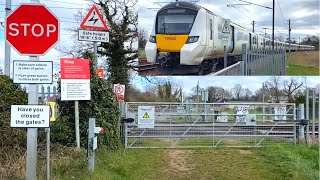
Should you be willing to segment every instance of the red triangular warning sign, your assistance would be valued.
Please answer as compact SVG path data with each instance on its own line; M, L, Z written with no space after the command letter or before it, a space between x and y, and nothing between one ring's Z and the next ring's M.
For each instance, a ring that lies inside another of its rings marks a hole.
M100 12L96 6L93 6L88 13L81 24L80 27L84 29L104 30L108 30L108 28L105 22L102 17L102 16Z

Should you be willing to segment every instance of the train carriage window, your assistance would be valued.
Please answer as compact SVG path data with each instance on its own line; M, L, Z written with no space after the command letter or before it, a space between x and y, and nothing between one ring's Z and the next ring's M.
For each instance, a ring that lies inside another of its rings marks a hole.
M210 19L210 40L212 40L213 36L213 30L212 32L213 27L212 29L213 22L212 24L212 19Z

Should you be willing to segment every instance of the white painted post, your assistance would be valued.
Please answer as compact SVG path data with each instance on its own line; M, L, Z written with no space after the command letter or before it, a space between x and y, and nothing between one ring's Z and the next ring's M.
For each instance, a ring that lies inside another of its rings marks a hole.
M5 42L5 59L4 70L4 74L8 76L9 78L10 76L10 70L11 54L11 49L10 45L6 40ZM8 17L11 12L11 0L6 0L6 9L5 7L6 13L6 17Z
M313 89L312 98L312 143L315 143L316 139L315 138L315 117L316 101L316 93L315 89Z
M26 180L33 180L37 179L36 175L37 159L37 142L38 128L27 128L27 148L26 167ZM31 105L37 105L38 103L38 85L36 84L29 84L28 95L28 104ZM30 56L29 60L39 60L39 57Z
M95 122L95 118L89 118L88 135L88 151L87 149L88 153L88 167L89 171L93 172L94 168L94 154L95 156L94 152L95 152L93 148L94 139L95 133L94 135Z
M308 121L307 130L306 128L307 133L306 131L307 135L307 142L309 142L309 121L310 123L309 118L309 90L307 86L305 95L306 99L306 110L305 114L307 114L305 116Z
M304 104L299 104L299 111L300 109L299 114L299 120L301 120L305 118L304 113ZM303 140L304 136L304 126L300 124L299 127L299 139Z

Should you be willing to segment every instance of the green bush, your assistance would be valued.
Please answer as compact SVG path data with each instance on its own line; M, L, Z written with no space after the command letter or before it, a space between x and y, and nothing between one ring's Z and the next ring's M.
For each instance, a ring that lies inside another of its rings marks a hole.
M27 93L18 85L13 83L13 82L14 81L7 76L2 76L4 75L0 76L0 147L5 147L3 146L9 147L20 146L25 147L25 142L26 129L18 128L11 128L10 125L11 105L23 105L27 104Z
M111 82L100 78L97 75L92 62L90 62L91 90L91 101L79 101L79 112L80 132L80 136L81 146L87 148L87 136L88 122L89 118L96 118L96 126L105 127L105 134L99 136L98 144L104 145L109 149L117 149L120 144L119 121L119 109L118 104L115 100L113 91L111 88ZM57 101L59 108L60 116L55 123L52 123L51 130L51 136L53 142L57 142L68 145L75 144L75 124L74 101L61 101L59 98ZM84 58L92 59L92 55L88 53L84 54ZM58 90L60 93L60 82L58 82Z

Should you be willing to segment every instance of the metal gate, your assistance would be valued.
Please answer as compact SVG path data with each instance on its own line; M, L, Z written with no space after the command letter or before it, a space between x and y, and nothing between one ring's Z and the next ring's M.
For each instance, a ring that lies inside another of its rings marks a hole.
M288 143L292 144L296 142L296 127L295 129L296 111L295 104L263 103L165 103L143 102L128 102L125 106L125 118L134 118L134 123L126 123L124 126L125 148L184 148L207 147L260 147L277 143ZM154 128L138 128L138 106L154 106L155 110L154 124Z

